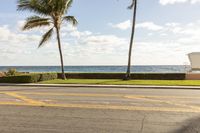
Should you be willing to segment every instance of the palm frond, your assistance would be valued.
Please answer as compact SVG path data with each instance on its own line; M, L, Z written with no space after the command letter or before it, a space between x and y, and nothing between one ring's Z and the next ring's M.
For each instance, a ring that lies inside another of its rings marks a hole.
M78 22L74 16L65 16L64 18L63 16L63 21L66 21L70 23L75 26L76 24L77 26Z
M63 14L66 14L71 6L73 2L73 0L65 0L65 4L64 2L65 6L65 7L63 11Z
M41 40L39 45L38 48L39 48L46 42L50 39L53 33L54 28L51 28L50 30L43 35L42 40Z
M68 9L70 8L73 1L74 0L47 0L49 1L48 4L51 8L52 12L54 15L55 16L59 15L63 15L67 13Z
M23 25L23 30L27 30L38 27L44 26L48 26L52 23L51 22L49 18L42 18L38 16L33 16L28 18L27 19L27 20L24 26Z
M135 0L132 0L132 2L130 6L128 6L128 9L133 9L133 8L135 4Z
M48 15L49 15L51 9L50 8L47 3L49 0L18 0L17 10L23 11L26 10L37 13L38 14L47 16Z

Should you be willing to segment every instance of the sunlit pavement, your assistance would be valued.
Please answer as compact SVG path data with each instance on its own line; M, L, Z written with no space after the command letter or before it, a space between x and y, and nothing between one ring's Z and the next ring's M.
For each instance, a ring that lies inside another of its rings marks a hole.
M93 88L71 87L25 87L5 86L0 88L0 132L5 133L21 133L25 132L32 133L61 133L65 132L95 133L97 132L102 133L121 133L125 132L136 133L193 133L200 132L200 90L189 90L173 89L169 90L165 89L144 89L110 88Z

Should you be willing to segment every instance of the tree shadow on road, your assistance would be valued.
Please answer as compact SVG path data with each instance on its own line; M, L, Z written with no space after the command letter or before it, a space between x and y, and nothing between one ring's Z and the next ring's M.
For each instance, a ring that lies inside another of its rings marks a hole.
M174 133L200 133L200 118L192 118L194 119L190 119L186 121L185 122L182 127L182 128L179 129L173 132Z

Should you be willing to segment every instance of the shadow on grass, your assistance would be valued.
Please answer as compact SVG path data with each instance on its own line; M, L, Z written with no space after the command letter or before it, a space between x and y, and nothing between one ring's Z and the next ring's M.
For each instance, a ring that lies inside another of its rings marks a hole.
M123 80L112 80L110 81L106 81L95 83L98 84L103 84L107 85L112 84L116 84L114 83L125 81Z

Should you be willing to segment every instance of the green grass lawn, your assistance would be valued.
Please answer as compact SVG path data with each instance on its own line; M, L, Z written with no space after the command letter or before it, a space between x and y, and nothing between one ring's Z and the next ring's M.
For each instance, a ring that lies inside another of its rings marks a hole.
M121 80L117 80L95 79L71 79L65 80L55 79L57 80L53 80L40 82L42 84L90 84L107 85L155 85L172 86L200 86L200 80L131 80L127 81Z

